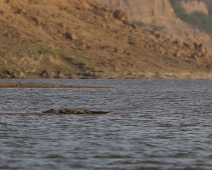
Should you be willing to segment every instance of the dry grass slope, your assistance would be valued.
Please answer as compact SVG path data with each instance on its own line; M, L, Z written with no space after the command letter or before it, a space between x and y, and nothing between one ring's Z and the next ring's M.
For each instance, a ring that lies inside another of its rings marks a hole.
M159 34L153 31L139 28L135 25L129 22L125 13L121 11L109 11L93 0L0 0L0 67L1 77L50 77L61 78L65 77L72 78L188 78L203 77L210 78L211 66L211 59L207 53L207 49L203 46L195 45L178 40L172 40L164 38Z

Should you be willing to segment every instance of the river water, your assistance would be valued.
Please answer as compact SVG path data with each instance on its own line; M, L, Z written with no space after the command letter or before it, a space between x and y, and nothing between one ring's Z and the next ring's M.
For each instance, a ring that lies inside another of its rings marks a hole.
M63 170L78 169L82 170L93 169L123 170L127 169L146 170L154 170L183 169L187 170L212 169L212 105L211 101L212 93L212 81L206 80L61 80L33 79L17 80L0 80L1 81L15 81L44 83L65 84L100 85L112 86L115 88L101 89L0 89L0 169L9 170ZM84 108L94 110L115 111L114 115L47 115L38 113L51 108Z

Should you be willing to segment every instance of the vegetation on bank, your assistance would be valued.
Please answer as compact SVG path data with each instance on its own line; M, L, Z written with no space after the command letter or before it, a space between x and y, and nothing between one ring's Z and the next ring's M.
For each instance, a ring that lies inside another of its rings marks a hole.
M163 31L166 29L166 26L162 25L160 25L160 23L155 19L154 18L150 24L147 24L142 21L134 21L131 23L135 24L140 27L149 28L150 30L162 32Z
M90 62L85 59L84 58L73 55L70 54L65 51L49 45L45 43L39 45L31 44L25 45L27 44L22 44L18 45L11 50L4 50L0 48L0 73L9 74L14 70L18 72L24 72L30 75L32 74L36 74L36 75L41 73L45 70L52 71L60 71L64 73L68 72L72 72L75 73L76 68L84 68L86 64L90 64Z
M184 8L181 5L179 0L170 0L170 2L172 5L175 12L179 18L189 24L197 27L205 31L211 35L212 35L212 15L210 14L206 14L203 12L199 11L195 11L192 13L188 14Z

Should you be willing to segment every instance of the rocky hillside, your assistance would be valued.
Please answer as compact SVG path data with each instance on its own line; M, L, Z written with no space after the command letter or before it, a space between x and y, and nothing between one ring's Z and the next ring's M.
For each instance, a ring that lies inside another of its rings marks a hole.
M173 18L175 17L175 14L173 10L169 1L170 0L141 0L96 0L99 2L105 6L105 7L113 10L120 9L127 12L127 13L129 17L130 21L140 21L140 20L146 23L151 23L154 18L157 17L158 19Z
M206 6L210 14L212 14L212 1L210 0L201 0L201 2L203 2Z
M212 40L210 36L206 33L202 31L191 25L187 24L177 17L171 4L169 0L130 0L97 0L107 8L114 10L119 9L126 11L128 15L131 22L135 22L139 25L143 21L146 25L146 26L158 31L166 37L172 39L181 39L193 43L194 41L205 44L209 50L210 54L212 54L212 49L211 51L212 44ZM211 0L201 0L203 1L195 0L182 0L180 2L183 8L189 13L197 10L203 12L207 14L210 8L206 8L211 5Z
M207 4L205 2L196 0L191 0L193 1L189 0L191 1L181 1L182 8L183 7L186 11L187 13L191 13L195 11L200 11L205 13L206 14L210 13L209 12L207 6Z
M130 22L126 13L120 10L113 11L105 8L94 0L0 0L0 69L1 77L40 77L71 78L211 78L211 67L212 61L204 45L197 43L189 43L185 40L181 39L168 39L157 32L143 28L140 28ZM173 11L166 9L165 5L171 5L164 0L164 9L161 5L152 15L156 15L164 11L174 17ZM169 21L162 17L161 23ZM148 6L148 1L143 0ZM179 24L184 25L179 20ZM155 2L154 6L158 5ZM175 37L174 35L168 37Z

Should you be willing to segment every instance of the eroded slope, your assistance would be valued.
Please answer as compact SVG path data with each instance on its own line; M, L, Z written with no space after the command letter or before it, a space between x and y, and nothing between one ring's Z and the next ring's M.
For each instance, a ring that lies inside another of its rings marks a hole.
M0 0L0 66L3 77L34 77L38 76L47 77L92 78L149 78L154 77L159 78L200 77L211 70L211 60L205 47L197 44L196 47L191 43L190 44L185 41L164 38L159 34L153 31L138 28L136 25L130 23L126 14L121 11L111 11L104 8L99 4L91 0L26 0ZM211 76L207 74L205 77Z
M173 7L170 3L170 0L127 0L97 0L101 3L106 7L113 10L117 9L121 9L127 12L130 20L134 22L138 23L142 21L147 25L158 31L166 37L172 39L181 39L188 42L192 43L195 41L206 45L211 55L212 51L211 49L212 45L212 40L210 36L205 32L198 29L193 26L187 24L178 18L174 11ZM197 10L203 12L207 14L208 10L203 0L203 2L197 0L185 1L181 1L183 7L190 13Z

